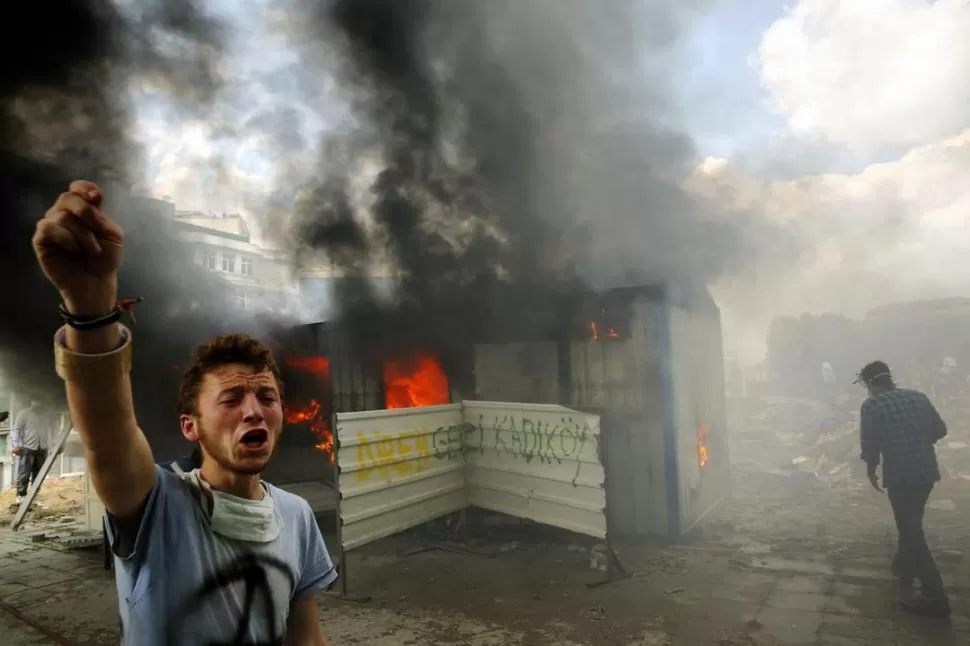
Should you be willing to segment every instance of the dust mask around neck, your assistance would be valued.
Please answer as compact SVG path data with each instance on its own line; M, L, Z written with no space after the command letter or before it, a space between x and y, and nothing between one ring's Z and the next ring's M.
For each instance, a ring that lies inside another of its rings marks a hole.
M187 473L178 471L180 476L194 486L200 495L213 532L230 539L256 543L270 543L279 536L283 527L283 522L272 498L267 491L261 500L253 500L242 498L214 490L201 477L199 468Z

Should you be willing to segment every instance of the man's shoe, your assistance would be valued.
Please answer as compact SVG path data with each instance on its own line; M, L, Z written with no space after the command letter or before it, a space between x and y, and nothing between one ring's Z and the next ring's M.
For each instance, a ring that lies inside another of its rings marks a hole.
M23 500L24 500L24 496L18 495L16 497L16 504L18 505L22 504Z

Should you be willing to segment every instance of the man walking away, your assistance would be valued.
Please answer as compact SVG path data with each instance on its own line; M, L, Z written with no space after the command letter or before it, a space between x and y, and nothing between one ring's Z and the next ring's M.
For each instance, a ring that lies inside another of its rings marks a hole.
M874 360L863 368L857 381L865 385L870 395L861 406L860 427L862 458L867 466L867 475L874 488L881 492L876 469L882 460L883 479L893 511L899 535L897 552L893 561L893 573L900 579L900 603L909 611L931 616L944 617L949 615L950 608L939 570L927 544L923 526L924 511L932 488L941 478L934 445L947 434L946 426L935 407L926 395L916 390L897 388L886 363ZM921 584L921 595L915 594L915 582L918 578Z
M17 502L19 505L27 494L30 483L35 481L47 457L48 430L45 418L40 414L39 403L36 399L32 399L28 408L20 412L15 419L11 434L11 452L18 457L17 492Z

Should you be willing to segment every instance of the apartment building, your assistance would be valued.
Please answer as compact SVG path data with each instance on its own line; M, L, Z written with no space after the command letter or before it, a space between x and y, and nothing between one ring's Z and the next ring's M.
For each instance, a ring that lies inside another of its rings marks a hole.
M253 242L250 231L243 217L238 214L214 214L191 211L175 211L173 204L172 211L178 238L190 247L195 265L220 274L229 284L240 307L248 310L277 312L285 315L295 309L298 295L296 284L293 280L287 254L282 251L264 248Z

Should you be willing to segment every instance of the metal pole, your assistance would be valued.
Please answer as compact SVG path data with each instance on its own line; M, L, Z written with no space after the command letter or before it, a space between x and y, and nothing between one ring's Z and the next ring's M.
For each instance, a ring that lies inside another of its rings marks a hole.
M333 484L336 490L336 535L338 546L338 556L339 560L338 573L340 581L340 589L341 595L346 596L348 592L347 558L343 543L342 520L342 511L340 483L339 448L339 439L337 429L337 413L333 411L331 425L333 441L332 458Z

